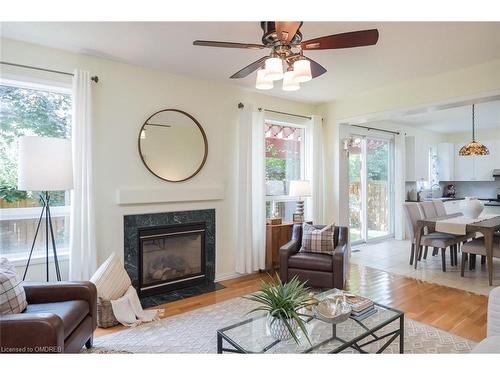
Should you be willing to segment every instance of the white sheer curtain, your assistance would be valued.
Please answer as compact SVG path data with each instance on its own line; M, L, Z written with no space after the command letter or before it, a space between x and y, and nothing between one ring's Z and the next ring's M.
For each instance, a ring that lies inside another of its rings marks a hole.
M325 199L324 194L325 190L324 185L324 143L322 117L313 114L307 127L306 138L306 146L307 150L306 157L306 179L311 180L312 192L312 215L313 223L318 224L324 224L324 209Z
M405 200L405 167L406 163L405 140L405 134L401 131L400 134L394 136L395 144L395 180L394 197L395 205L394 209L395 239L400 240L404 239L405 235L405 230L403 210L403 204Z
M265 190L265 149L264 118L263 113L254 110L253 106L247 104L240 110L238 127L239 137L238 141L239 149L238 178L237 246L236 269L237 273L251 273L265 268L265 237L266 233Z
M75 70L73 81L73 113L72 134L73 156L74 186L71 197L70 240L69 275L70 280L89 280L95 270L97 260L96 251L93 182L92 159L91 99L91 77L88 71Z

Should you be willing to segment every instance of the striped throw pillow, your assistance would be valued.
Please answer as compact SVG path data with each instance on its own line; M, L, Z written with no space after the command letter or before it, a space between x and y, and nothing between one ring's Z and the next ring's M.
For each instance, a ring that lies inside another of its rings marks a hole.
M15 314L23 312L26 309L27 305L26 297L24 289L22 285L22 281L18 279L15 267L5 258L0 258L0 315L9 314Z
M96 285L98 297L99 297L107 301L115 300L123 296L131 284L131 281L129 276L114 252L99 268L94 274L90 280L90 281Z
M334 250L334 224L329 225L321 229L317 229L313 226L304 222L303 224L302 241L301 252L324 253L332 254Z

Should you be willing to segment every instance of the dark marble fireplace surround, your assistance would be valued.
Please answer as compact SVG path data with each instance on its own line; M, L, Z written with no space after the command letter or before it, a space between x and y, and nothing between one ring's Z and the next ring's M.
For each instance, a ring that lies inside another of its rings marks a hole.
M205 269L206 281L200 284L168 292L165 292L150 296L139 296L144 307L150 307L192 296L210 292L224 287L219 284L214 282L215 276L215 209L204 209L200 210L181 211L160 213L124 215L124 252L125 268L131 279L134 287L138 288L138 283L139 241L138 236L140 228L163 226L177 224L197 223L202 222L206 223L205 240Z

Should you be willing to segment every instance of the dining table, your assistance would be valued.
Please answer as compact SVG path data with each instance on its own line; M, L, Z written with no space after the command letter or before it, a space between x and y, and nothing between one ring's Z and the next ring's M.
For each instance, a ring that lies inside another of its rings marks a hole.
M483 235L485 244L489 285L493 285L493 251L495 235L495 232L500 231L500 216L489 218L484 220L472 223L466 225L465 231L468 233L480 233ZM418 254L421 248L421 238L426 227L429 233L435 231L436 223L441 220L462 216L462 213L456 213L443 216L431 218L425 218L417 220L417 229L415 235L415 243L417 251L415 251L414 266L417 270Z

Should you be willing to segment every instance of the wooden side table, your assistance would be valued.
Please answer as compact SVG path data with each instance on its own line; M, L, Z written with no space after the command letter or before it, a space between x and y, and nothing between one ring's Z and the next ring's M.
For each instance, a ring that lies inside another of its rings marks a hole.
M280 247L290 241L292 234L293 222L288 222L286 223L278 224L274 225L270 224L266 225L266 270L269 271L279 269L279 251Z

